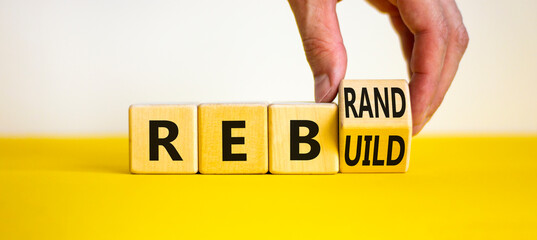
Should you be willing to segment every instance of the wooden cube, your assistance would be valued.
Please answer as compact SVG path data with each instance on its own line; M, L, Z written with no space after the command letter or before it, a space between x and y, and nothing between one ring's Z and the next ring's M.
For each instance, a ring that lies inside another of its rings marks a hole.
M338 109L336 104L332 103L295 103L293 104L273 104L269 106L269 168L271 173L276 174L334 174L338 172Z
M198 109L200 157L200 173L205 174L263 174L268 172L268 166L267 103L238 103L236 104L201 104Z
M130 167L131 173L175 174L197 173L198 169L198 150L197 127L197 105L193 104L173 105L134 105L130 107L129 112Z
M343 80L340 85L339 94L339 111L340 127L339 131L340 163L340 172L345 173L368 172L404 172L408 170L412 132L412 121L408 85L405 80Z

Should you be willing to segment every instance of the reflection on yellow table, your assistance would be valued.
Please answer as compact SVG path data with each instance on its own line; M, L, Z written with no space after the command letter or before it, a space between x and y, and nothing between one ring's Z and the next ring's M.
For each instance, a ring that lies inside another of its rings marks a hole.
M285 176L279 175L132 175L128 173L128 138L28 139L0 139L0 239L77 239L156 238L213 239L217 238L268 239L327 239L347 237L386 238L497 238L504 239L537 238L537 136L459 137L420 137L413 139L409 172L402 174L370 174L298 175Z

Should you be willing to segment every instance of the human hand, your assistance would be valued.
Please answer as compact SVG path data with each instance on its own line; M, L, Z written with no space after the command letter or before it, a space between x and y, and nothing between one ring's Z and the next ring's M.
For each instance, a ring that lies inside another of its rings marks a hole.
M459 63L467 47L469 38L460 13L454 0L368 0L368 2L380 11L389 15L392 25L400 37L403 53L407 61L410 80L409 86L413 120L413 135L418 134L440 105L457 71ZM339 84L345 75L347 63L347 57L340 31L335 8L337 0L288 0L295 17L303 43L307 59L313 72L315 83L315 98L317 102L331 102L337 94Z

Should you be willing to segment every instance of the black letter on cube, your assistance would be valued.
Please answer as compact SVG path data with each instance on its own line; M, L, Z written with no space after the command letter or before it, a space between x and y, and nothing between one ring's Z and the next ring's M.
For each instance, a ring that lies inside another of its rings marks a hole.
M311 160L315 158L319 155L320 151L320 145L317 141L313 139L319 132L319 127L315 122L307 120L291 120L290 123L290 160ZM300 154L299 147L300 143L304 143L309 144L311 148L308 153ZM299 131L300 127L304 127L308 128L309 132L306 136L299 136Z
M345 146L345 161L348 166L354 166L359 162L361 151L362 136L360 135L358 135L357 141L356 154L354 159L351 159L349 155L350 155L350 148L351 136L347 135L346 137Z
M344 88L345 106L345 114L346 118L349 118L349 109L353 111L352 112L355 119L357 117L357 113L355 108L353 104L354 104L356 98L354 89L350 88Z
M404 93L402 89L398 88L391 88L392 94L392 105L393 117L396 118L400 118L404 115L406 107L406 101ZM396 94L400 96L402 105L400 111L397 111L396 108L396 102L395 98Z
M388 166L398 165L402 160L405 152L405 143L403 138L399 136L395 135L391 135L389 136L387 154L387 159L386 161ZM395 142L396 142L398 143L400 147L400 151L398 156L397 158L392 160L393 143Z
M159 145L163 146L171 157L173 161L182 161L183 159L175 148L171 143L173 141L177 138L178 134L178 128L176 124L170 121L162 120L149 120L149 145L150 161L159 161ZM161 127L168 129L169 134L164 138L159 138L158 134Z
M232 144L244 144L245 140L244 137L231 137L231 128L245 128L245 121L222 121L222 145L223 161L246 161L248 156L244 153L238 153L232 154Z

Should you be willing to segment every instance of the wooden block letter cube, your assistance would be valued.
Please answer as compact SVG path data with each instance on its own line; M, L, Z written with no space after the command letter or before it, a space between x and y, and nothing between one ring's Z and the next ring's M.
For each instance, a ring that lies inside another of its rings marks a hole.
M200 157L200 173L205 174L263 174L268 172L268 165L267 104L246 103L244 104L201 104L198 109Z
M130 164L130 169L131 173L159 173L163 174L186 173L197 174L198 168L197 110L197 105L191 104L183 105L134 105L130 107L129 112Z
M407 172L410 154L410 146L412 134L412 121L408 85L405 80L343 80L340 85L339 94L339 110L340 128L339 132L340 162L340 172L344 173L367 172Z
M332 103L297 103L295 104L273 104L269 106L269 168L271 173L276 174L334 174L338 172L338 109L336 104Z

